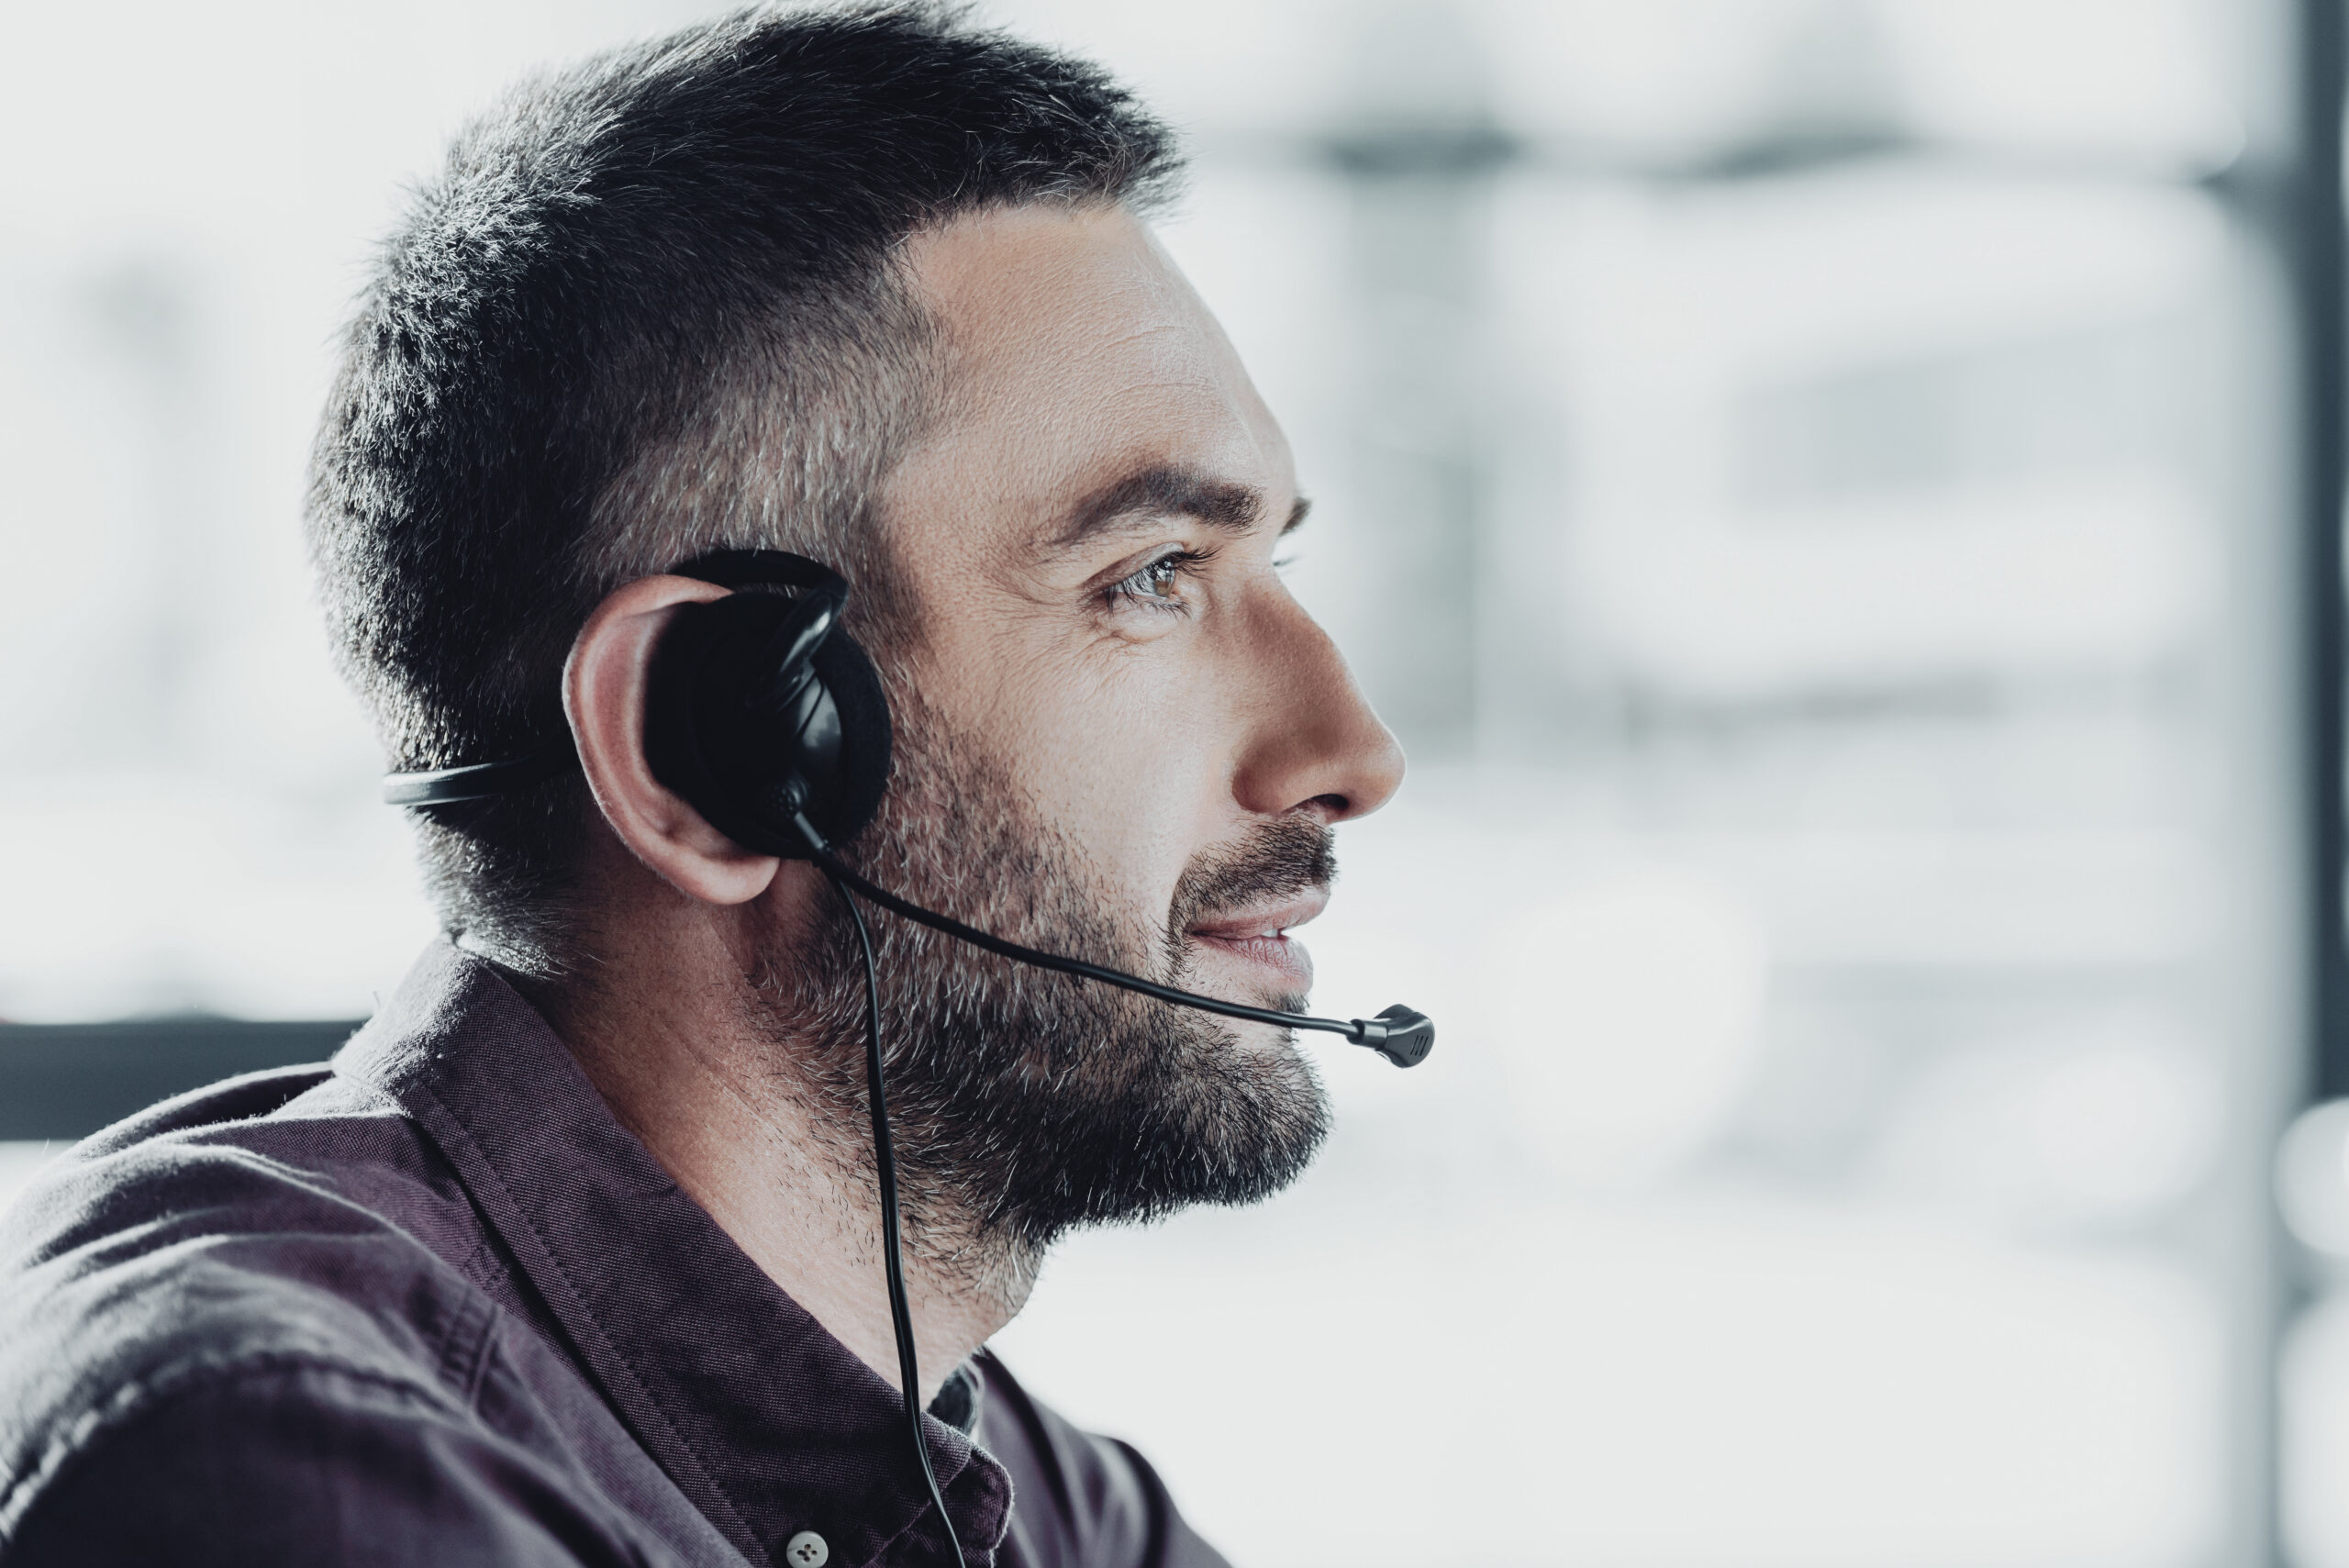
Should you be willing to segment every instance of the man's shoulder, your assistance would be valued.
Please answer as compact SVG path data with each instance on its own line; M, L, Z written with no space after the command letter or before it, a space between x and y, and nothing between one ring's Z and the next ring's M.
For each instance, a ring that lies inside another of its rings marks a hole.
M172 1100L76 1146L44 1171L0 1221L0 1541L61 1470L163 1408L270 1389L273 1397L373 1406L435 1404L458 1416L498 1312L490 1296L470 1279L488 1244L451 1172L388 1098L321 1066L249 1075Z
M76 1568L88 1563L171 1562L184 1568L290 1568L325 1562L353 1568L642 1568L650 1562L740 1568L741 1559L725 1549L662 1552L639 1526L581 1484L576 1472L414 1376L374 1374L328 1362L295 1360L205 1368L151 1394L8 1493L0 1521L0 1559L11 1568Z

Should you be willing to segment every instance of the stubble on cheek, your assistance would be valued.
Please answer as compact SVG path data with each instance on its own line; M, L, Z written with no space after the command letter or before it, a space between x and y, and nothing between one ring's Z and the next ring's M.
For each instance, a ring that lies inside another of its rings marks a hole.
M1289 1039L1246 1044L1219 1020L1116 989L1015 964L878 911L871 911L892 1112L909 1236L932 1264L977 1279L1009 1280L1030 1273L1043 1248L1071 1227L1152 1218L1191 1204L1253 1202L1294 1180L1327 1136L1329 1106L1317 1074ZM1270 825L1185 869L1163 924L1114 917L1108 880L1033 806L1009 770L915 700L900 711L896 769L882 817L844 851L862 873L915 901L1024 943L1176 981L1188 962L1183 931L1200 913L1328 882L1332 870L1328 829L1308 819ZM863 974L848 920L827 893L796 922L784 922L746 974L745 997L759 1029L776 1045L776 1080L826 1123L825 1153L849 1171L870 1173L863 1076Z

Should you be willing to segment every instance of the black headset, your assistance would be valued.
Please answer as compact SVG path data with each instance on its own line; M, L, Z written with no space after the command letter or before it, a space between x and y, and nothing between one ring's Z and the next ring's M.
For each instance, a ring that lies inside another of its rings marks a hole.
M761 853L815 862L852 917L866 971L868 1085L882 1214L884 1254L906 1413L932 1501L953 1539L921 1432L918 1370L902 1271L894 1154L885 1106L876 979L869 931L855 895L1002 957L1149 995L1172 1004L1229 1017L1339 1034L1407 1068L1423 1061L1433 1046L1434 1026L1424 1015L1397 1005L1369 1019L1339 1020L1247 1006L1161 984L1118 970L1013 943L902 899L851 871L833 852L869 825L879 810L890 771L893 730L884 687L872 660L841 626L850 587L837 572L802 556L772 550L730 550L703 556L672 572L735 591L721 598L677 606L653 652L644 719L646 756L654 776L735 842ZM385 776L385 803L426 809L518 792L578 765L568 734L540 751L507 761Z
M849 588L841 575L805 557L773 550L732 550L706 555L672 572L736 591L720 599L678 605L655 650L644 717L647 759L656 778L744 848L796 860L816 853L793 819L804 812L828 844L852 840L877 813L890 767L892 727L878 673L862 647L840 627ZM412 807L440 806L516 792L569 770L577 761L568 734L545 749L510 761L386 776L384 802Z
M890 769L893 727L879 675L867 653L841 626L849 587L837 573L801 557L773 551L737 551L696 560L679 573L738 590L718 600L681 605L655 651L645 712L647 757L655 777L745 849L805 860L861 832L879 809ZM781 585L799 590L792 597L758 590ZM817 831L813 840L798 822L803 816Z

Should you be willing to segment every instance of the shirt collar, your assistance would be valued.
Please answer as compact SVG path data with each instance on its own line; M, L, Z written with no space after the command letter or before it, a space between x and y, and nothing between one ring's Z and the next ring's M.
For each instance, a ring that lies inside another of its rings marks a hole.
M389 1092L440 1149L550 1311L557 1330L615 1411L685 1495L754 1562L782 1563L784 1546L798 1530L817 1530L846 1568L870 1563L910 1529L916 1558L945 1554L945 1542L909 1449L897 1393L773 1283L616 1118L544 1018L486 962L441 941L427 951L385 1007L335 1058L338 1072ZM932 1418L924 1421L938 1481L972 1568L989 1562L1009 1523L1010 1479L963 1430Z

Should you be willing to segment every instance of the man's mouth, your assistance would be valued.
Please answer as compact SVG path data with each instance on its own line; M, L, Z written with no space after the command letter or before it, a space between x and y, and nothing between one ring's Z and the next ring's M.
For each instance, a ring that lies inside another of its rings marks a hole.
M1236 909L1215 911L1194 922L1184 934L1200 953L1228 960L1241 966L1243 985L1266 988L1283 996L1302 996L1309 991L1313 973L1309 951L1286 933L1319 916L1329 902L1329 889L1321 887ZM1213 987L1222 965L1210 961L1197 979Z

